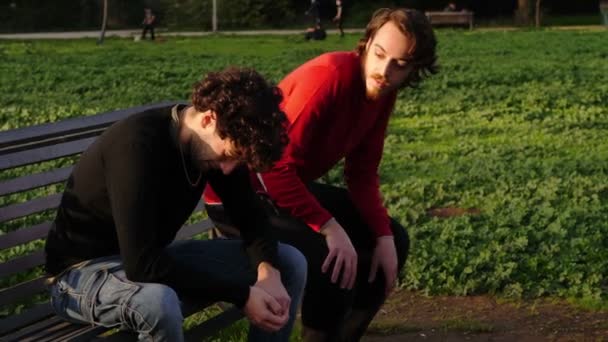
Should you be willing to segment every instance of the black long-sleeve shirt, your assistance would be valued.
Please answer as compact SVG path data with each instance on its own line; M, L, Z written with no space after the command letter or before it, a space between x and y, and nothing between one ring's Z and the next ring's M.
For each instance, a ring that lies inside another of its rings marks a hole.
M247 301L249 290L247 284L229 283L226 279L218 280L207 274L176 263L168 254L166 249L199 202L204 186L208 182L216 189L227 210L238 213L231 217L237 217L245 247L254 267L263 261L275 264L277 243L266 231L268 224L249 182L246 168L237 169L229 175L224 175L218 170L204 172L197 186L192 186L190 180L196 180L198 173L192 167L187 155L184 164L172 130L171 107L135 114L111 126L84 152L68 180L54 224L49 233L45 249L47 256L46 268L48 273L53 275L78 262L104 256L120 254L128 278L133 281L163 283L188 296L199 296L203 293L213 293L214 298L231 302L241 306ZM186 179L185 168L188 164L191 179Z

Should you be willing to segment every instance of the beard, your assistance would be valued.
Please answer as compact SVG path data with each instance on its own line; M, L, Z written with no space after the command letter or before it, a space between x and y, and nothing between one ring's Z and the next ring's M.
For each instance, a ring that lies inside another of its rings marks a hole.
M367 75L366 68L366 64L368 51L366 49L361 56L361 72L364 83L366 99L374 101L377 100L382 96L382 89L374 86L369 87L367 83L369 78L378 81L385 84L385 88L389 86L388 81L381 75L376 73L376 74Z
M204 172L209 171L215 169L219 169L219 164L215 161L218 157L209 145L201 139L194 138L190 145L190 153L193 163L200 171Z

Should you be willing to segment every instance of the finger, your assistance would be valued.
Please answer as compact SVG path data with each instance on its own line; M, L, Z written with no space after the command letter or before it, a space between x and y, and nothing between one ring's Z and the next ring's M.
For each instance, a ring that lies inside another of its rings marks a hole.
M336 260L331 278L331 282L334 283L338 282L337 281L344 264L343 255L341 254L339 254L336 259Z
M264 321L263 324L274 329L275 329L275 331L283 327L287 321L290 315L286 314L282 314L284 315L268 315Z
M347 287L350 283L352 276L352 258L347 258L349 259L345 259L344 264L340 286L343 289Z
M280 303L282 308L281 311L282 311L281 314L288 313L290 308L291 300L288 298L283 298L279 300L279 304Z
M356 281L357 274L358 270L357 271L357 266L358 260L357 262L357 257L354 257L352 260L352 267L353 271L351 277L351 278L348 289L352 289L353 288Z
M334 250L330 250L322 266L322 273L326 273L331 263L335 257L336 255L336 251Z
M266 304L268 309L274 314L279 314L282 310L282 306L274 297L270 296L269 295L266 299Z
M378 262L376 258L374 256L372 259L369 276L368 278L368 282L371 283L375 280L378 267Z
M260 322L257 326L266 332L275 332L279 330L283 326L266 321L262 321L264 322Z

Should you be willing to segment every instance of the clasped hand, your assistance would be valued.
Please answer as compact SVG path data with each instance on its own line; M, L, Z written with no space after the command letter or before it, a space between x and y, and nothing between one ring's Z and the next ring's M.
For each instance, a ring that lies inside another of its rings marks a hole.
M250 294L244 308L244 313L253 324L265 331L272 332L280 330L287 322L289 318L289 311L291 300L281 281L280 273L267 263L263 262L258 268L258 279L256 283L250 287Z

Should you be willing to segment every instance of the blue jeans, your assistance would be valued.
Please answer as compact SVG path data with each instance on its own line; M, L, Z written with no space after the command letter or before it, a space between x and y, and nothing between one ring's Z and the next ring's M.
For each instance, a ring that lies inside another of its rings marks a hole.
M140 340L155 341L184 341L182 326L183 318L180 301L176 292L168 286L155 283L139 283L130 281L126 278L120 257L116 255L83 262L60 274L50 288L52 306L58 315L70 321L131 330L137 333ZM217 279L230 275L245 284L254 285L257 275L243 249L241 240L215 239L217 240L192 240L175 242L167 248L168 253L179 263L183 263L211 274L210 281L216 278L214 274L218 275ZM305 284L307 264L303 255L292 246L279 243L277 268L280 270L283 284L291 298L290 320L279 332L267 333L251 324L249 332L249 341L288 341ZM201 293L201 300L215 301L213 294Z

